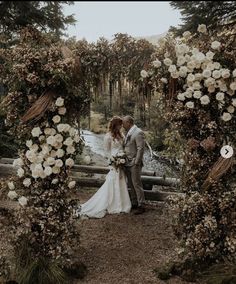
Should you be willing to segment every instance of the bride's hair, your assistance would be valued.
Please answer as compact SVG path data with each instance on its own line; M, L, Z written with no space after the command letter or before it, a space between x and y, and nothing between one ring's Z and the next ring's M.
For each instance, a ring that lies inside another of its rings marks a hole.
M118 126L122 125L122 121L121 117L117 116L113 116L109 122L108 126L108 130L110 131L113 138L120 139L122 138L122 135L120 130Z

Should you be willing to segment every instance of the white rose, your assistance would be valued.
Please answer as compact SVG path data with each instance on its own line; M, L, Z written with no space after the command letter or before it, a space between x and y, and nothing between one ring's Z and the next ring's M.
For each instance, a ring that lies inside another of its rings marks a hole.
M87 155L84 157L84 160L85 164L90 164L91 160L91 157Z
M73 154L75 152L75 148L72 146L68 146L66 149L67 153L69 154Z
M197 99L200 99L202 95L202 92L200 91L196 91L193 93L193 97Z
M48 145L47 144L43 144L42 146L41 144L42 152L45 156L46 155L49 153L50 149Z
M42 132L40 128L41 127L36 127L32 129L31 133L33 137L39 137L40 135L41 133L42 135Z
M51 183L53 184L57 184L58 183L58 179L53 179Z
M218 92L216 95L216 100L221 101L225 100L224 99L224 93L222 92Z
M58 149L56 152L56 156L59 158L63 157L65 153L66 152L62 149Z
M55 174L59 174L61 170L59 167L55 167L55 165L52 169L52 172Z
M63 143L64 145L71 146L73 145L73 141L71 137L68 137Z
M81 140L79 135L77 133L74 137L74 142L77 143Z
M142 78L146 78L148 75L147 71L143 70L140 72L140 74Z
M201 24L199 25L198 26L197 32L198 30L198 32L206 34L207 33L207 29L205 24Z
M165 78L161 78L160 81L165 84L169 83L167 82L169 81Z
M186 30L183 34L183 36L186 40L187 39L191 36L191 32L187 31Z
M158 60L153 61L152 63L155 68L159 68L160 67L162 63L157 59Z
M235 95L234 94L234 91L230 90L228 90L227 93L228 94L231 96Z
M68 186L70 189L75 187L76 183L75 181L70 181L72 182L69 182Z
M32 140L28 140L26 141L26 145L29 149L31 147L33 143Z
M195 108L194 107L194 102L189 101L189 102L186 103L186 107L190 108L191 109Z
M73 137L74 135L75 137L75 135L77 132L78 131L74 128L72 126L69 132L69 135Z
M73 167L74 165L74 160L70 158L68 158L65 162L66 166Z
M203 73L202 74L204 78L209 78L211 75L211 71L212 70L207 69L203 70Z
M224 120L226 122L231 120L232 119L232 115L230 113L226 112L224 112L221 118L223 119L221 120Z
M8 188L11 190L15 189L15 186L13 182L8 182Z
M200 100L202 105L205 105L209 104L210 100L208 96L206 95L205 95L201 97Z
M38 151L39 147L37 144L33 144L30 148L31 151L36 152Z
M221 43L217 41L215 41L211 43L211 48L214 49L219 49L221 45Z
M16 159L13 161L13 167L20 167L24 165L24 163L22 159L20 158Z
M218 70L214 70L212 74L212 77L215 79L219 79L221 76L221 72Z
M236 77L236 69L234 69L232 73L233 77Z
M171 75L172 78L179 78L179 72L175 71L176 72L172 72Z
M211 52L213 51L209 51L206 53L206 57L208 60L212 60L215 54L216 53Z
M48 157L46 161L47 161L48 165L54 165L55 163L55 158L53 157Z
M183 55L189 51L189 47L185 44L177 44L175 47L176 54L177 56L182 55Z
M50 156L54 158L56 157L57 153L57 151L56 150L52 150L50 153Z
M236 98L232 99L232 104L235 108L236 106L236 99L234 99Z
M191 59L190 55L188 54L186 54L185 57L186 62L189 62Z
M208 92L210 93L214 93L215 91L215 86L211 85L208 87Z
M46 141L48 141L46 142L50 145L55 145L56 141L56 140L55 136L49 136Z
M44 135L40 135L39 138L40 143L41 141L45 140L45 136Z
M170 66L172 64L172 60L168 58L165 58L164 61L163 61L166 66Z
M26 206L28 201L28 199L26 197L22 196L18 199L19 204L22 206Z
M196 66L195 62L193 61L189 61L188 63L187 61L187 66L189 71L192 72L191 70L193 70Z
M30 178L26 178L23 180L23 184L25 187L29 187L31 184L31 179Z
M17 195L16 191L9 191L7 195L9 199L10 198L12 200L16 199L17 197L18 199L18 193Z
M55 103L56 106L61 107L64 105L64 99L61 97L57 98L57 99Z
M195 59L197 63L202 63L205 59L205 55L201 52L200 52L195 55Z
M20 178L24 176L24 172L25 173L23 168L19 168L17 171L17 174Z
M214 62L214 69L220 69L221 68L221 64L218 62Z
M59 143L63 141L63 136L60 134L56 134L55 136L56 142L60 142Z
M183 65L186 61L185 57L183 56L179 56L177 59L177 65L179 66Z
M61 117L58 115L57 115L52 118L52 119L55 124L59 123L61 121Z
M65 124L58 124L57 126L58 132L63 132L65 128Z
M65 132L69 132L71 128L72 127L68 124L64 124L64 130Z
M212 84L214 87L216 82L214 81L216 80L211 77L207 78L204 82L204 85L207 87L211 86Z
M189 75L188 73L187 80L187 81L192 82L195 80L195 76L191 73Z
M194 90L200 90L202 87L199 81L195 81L192 86ZM196 79L196 78L195 77L195 79Z
M44 134L48 136L51 135L53 135L53 128L45 128L44 130Z
M61 168L63 165L63 161L61 159L57 159L56 161L55 159L55 167L57 167Z
M52 173L52 168L50 166L46 166L48 167L45 167L44 172L46 176L50 176Z
M229 78L230 76L230 70L228 69L221 69L221 75L225 80L225 78Z
M230 105L227 109L228 112L230 113L234 113L235 109L234 106Z
M185 100L185 96L184 93L179 93L177 96L178 100L183 101Z
M232 82L230 85L230 89L234 91L236 90L236 82Z
M170 65L168 69L169 72L171 73L176 71L176 66L174 65Z
M58 109L58 113L61 115L65 115L66 111L66 108L65 107L61 107Z

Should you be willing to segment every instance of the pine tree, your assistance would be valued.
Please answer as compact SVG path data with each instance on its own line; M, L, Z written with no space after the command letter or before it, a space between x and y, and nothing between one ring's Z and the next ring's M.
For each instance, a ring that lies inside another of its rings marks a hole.
M177 36L181 34L185 31L195 32L199 24L206 24L208 28L213 30L220 26L225 25L234 25L236 22L236 1L218 1L220 2L212 1L171 1L170 4L174 9L180 10L182 17L183 24L179 28L173 27L170 28L170 31L174 32Z

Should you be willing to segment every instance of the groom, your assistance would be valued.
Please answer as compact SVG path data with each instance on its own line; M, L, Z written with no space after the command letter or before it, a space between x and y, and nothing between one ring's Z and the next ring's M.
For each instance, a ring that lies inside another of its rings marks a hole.
M124 149L127 157L126 166L125 164L126 174L128 179L128 183L131 188L131 192L132 208L137 209L134 214L142 214L145 210L143 204L145 199L141 179L141 171L143 164L143 158L145 143L145 137L143 131L136 126L132 117L128 115L123 118L123 126L127 133L125 138L124 145Z

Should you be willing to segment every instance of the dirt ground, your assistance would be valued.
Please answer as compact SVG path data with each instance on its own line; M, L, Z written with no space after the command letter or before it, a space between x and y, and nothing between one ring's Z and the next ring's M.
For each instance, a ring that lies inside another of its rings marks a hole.
M146 211L143 215L125 214L106 215L103 219L83 219L78 221L81 235L81 241L78 254L81 260L88 268L88 274L86 278L78 283L95 284L137 284L156 283L181 284L188 283L177 277L171 279L167 281L162 281L158 279L155 270L169 260L175 257L176 240L171 229L170 222L166 216L165 212L164 203L159 202L149 202L146 206ZM95 192L91 190L81 190L79 196L82 204Z

